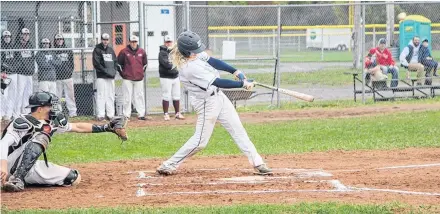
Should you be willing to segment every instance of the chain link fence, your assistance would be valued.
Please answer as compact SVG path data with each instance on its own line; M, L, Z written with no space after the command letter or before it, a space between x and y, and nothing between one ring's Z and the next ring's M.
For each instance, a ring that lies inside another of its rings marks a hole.
M401 33L408 29L400 29L398 15L403 12L409 15L423 16L431 22L429 47L435 61L440 57L440 18L436 15L439 8L439 2L408 2L390 3L380 2L360 4L331 3L301 4L297 2L290 5L286 2L281 5L228 5L203 2L185 2L169 4L159 4L155 2L96 2L92 1L54 2L29 2L7 1L0 4L1 16L0 25L2 34L1 63L7 67L3 69L8 75L9 86L1 97L1 115L5 120L30 110L25 108L29 93L40 90L46 90L60 95L64 112L71 116L97 117L97 73L93 61L93 49L102 42L101 35L105 33L109 35L109 46L113 48L117 59L122 50L130 45L130 36L139 37L138 45L146 51L148 63L142 83L145 114L162 113L162 92L159 74L159 52L166 35L175 41L178 35L187 29L197 32L208 47L208 51L212 56L225 60L246 73L248 77L260 82L311 94L318 100L351 100L354 92L368 91L362 75L357 76L359 81L353 79L352 73L362 73L364 58L372 47L376 47L380 38L387 38L387 44L399 68L399 79L406 77L406 69L400 67L398 56L403 49L399 40ZM239 105L278 104L297 100L257 86L254 92L245 92L241 90L225 90L228 96ZM113 103L115 115L127 114L124 101L123 79L115 66L115 74L113 99L109 103ZM181 89L181 112L191 111L188 93ZM401 94L405 96L427 93L431 89L427 88ZM133 116L143 116L136 114L144 111L132 105ZM391 29L387 27L387 16L393 17ZM432 85L439 83L434 77ZM421 78L411 73L413 79ZM395 96L391 90L386 95ZM389 75L387 86L393 77ZM353 80L359 83L353 88ZM367 99L373 93L365 93ZM361 24L363 14L366 22ZM407 82L416 85L417 81ZM224 74L225 79L232 76ZM392 30L392 36L386 36Z

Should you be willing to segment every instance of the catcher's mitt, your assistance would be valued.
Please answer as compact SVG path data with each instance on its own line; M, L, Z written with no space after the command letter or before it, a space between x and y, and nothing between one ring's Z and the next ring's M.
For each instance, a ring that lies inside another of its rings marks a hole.
M126 131L127 119L124 117L114 117L110 122L108 125L110 131L116 134L122 141L126 141L128 138Z

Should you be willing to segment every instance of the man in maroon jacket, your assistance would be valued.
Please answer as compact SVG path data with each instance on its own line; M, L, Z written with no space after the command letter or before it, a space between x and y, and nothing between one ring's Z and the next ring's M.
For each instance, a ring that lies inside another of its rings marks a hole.
M118 58L118 62L121 66L123 70L119 72L122 78L122 87L124 98L123 109L123 113L125 117L130 118L131 112L132 111L131 106L132 102L138 114L138 120L146 120L145 113L144 85L142 80L144 79L144 70L147 65L147 57L146 53L143 49L138 46L138 37L134 36L130 36L130 43L127 47L120 51Z

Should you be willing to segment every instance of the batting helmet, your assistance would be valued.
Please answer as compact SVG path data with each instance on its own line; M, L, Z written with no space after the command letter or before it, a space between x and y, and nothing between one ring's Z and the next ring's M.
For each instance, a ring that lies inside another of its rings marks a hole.
M199 35L193 32L189 31L186 31L181 33L178 37L177 42L177 46L180 53L186 57L190 56L192 53L196 54L200 53L204 51L206 47L202 42Z

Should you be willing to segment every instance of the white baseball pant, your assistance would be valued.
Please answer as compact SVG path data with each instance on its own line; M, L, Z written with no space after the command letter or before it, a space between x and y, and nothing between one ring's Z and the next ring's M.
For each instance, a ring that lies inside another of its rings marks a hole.
M39 84L39 91L49 92L55 94L57 94L57 90L56 83L55 81L40 81Z
M168 160L164 164L173 166L177 168L186 158L190 157L199 151L205 148L210 139L217 120L218 120L231 136L241 151L243 153L247 156L251 165L258 166L264 163L262 158L258 153L254 145L249 138L231 101L221 91L205 99L192 99L191 103L198 116L197 121L195 134Z
M32 95L33 91L33 76L29 76L23 75L18 74L17 79L17 80L16 101L15 108L17 108L17 113L20 113L16 115L13 116L17 117L21 114L26 114L30 113L30 109L25 107L29 105L29 97Z
M110 79L98 78L96 80L96 88L97 92L96 101L96 107L97 117L102 118L106 115L110 118L113 118L115 115L115 86L114 79Z
M16 103L19 98L17 95L17 81L18 75L16 74L8 74L8 79L9 77L11 79L10 83L4 92L2 106L3 104L3 116L9 119L13 116L19 116L21 113L21 109L16 108Z
M67 176L71 170L71 169L48 162L49 167L47 167L44 160L37 160L36 162L29 171L27 175L25 176L24 181L28 184L51 185L64 185L64 180ZM27 144L23 145L8 156L8 172L11 172L12 167L17 163L17 167L21 161L23 152Z
M77 116L77 110L74 92L74 85L73 80L71 77L70 79L58 80L56 84L57 84L57 95L60 99L62 97L63 93L64 90L65 94L66 105L69 112L69 116L71 117L73 116Z
M180 100L181 91L180 88L180 81L179 77L178 77L174 79L164 78L160 78L160 82L162 91L162 99L166 101L170 101L171 97L173 101L174 100Z
M124 103L123 104L123 112L124 116L129 118L131 115L132 107L131 105L133 101L134 108L135 107L139 117L144 117L145 115L145 105L143 81L137 81L125 80L126 79L122 80L122 90Z

